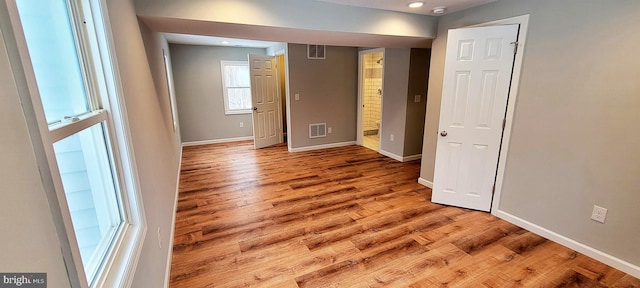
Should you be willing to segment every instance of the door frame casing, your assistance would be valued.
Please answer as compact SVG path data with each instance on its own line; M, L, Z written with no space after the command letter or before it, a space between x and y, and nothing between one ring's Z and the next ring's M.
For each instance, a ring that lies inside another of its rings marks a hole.
M496 217L498 213L504 178L505 168L511 136L517 96L519 88L522 66L526 44L527 34L528 30L529 14L518 16L459 28L465 28L502 25L517 24L519 25L517 52L515 56L511 80L511 86L509 90L509 94L506 105L505 124L503 131L502 141L498 158L498 165L494 184L495 186L490 213Z
M362 50L358 52L358 98L357 102L358 106L357 111L357 131L356 144L363 147L363 119L362 121L363 113L363 80L364 80L363 73L364 73L363 68L363 58L365 54L375 53L382 52L384 57L385 52L385 48L376 48L372 49ZM384 64L382 73L383 77L383 81L382 85L383 95L381 95L380 106L380 127L377 135L382 135L383 112L384 108L383 102L384 92Z

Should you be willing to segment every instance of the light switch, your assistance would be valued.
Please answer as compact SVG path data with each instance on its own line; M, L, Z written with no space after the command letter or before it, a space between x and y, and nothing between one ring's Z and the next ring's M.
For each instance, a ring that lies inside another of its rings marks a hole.
M414 97L414 101L415 103L419 103L421 100L421 95L415 95Z
M300 100L300 95L296 93L295 96L294 95L296 101Z

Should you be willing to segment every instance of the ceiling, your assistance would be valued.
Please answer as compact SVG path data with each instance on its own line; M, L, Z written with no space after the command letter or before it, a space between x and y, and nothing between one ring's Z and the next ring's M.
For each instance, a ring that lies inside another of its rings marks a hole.
M497 0L416 0L425 3L421 8L409 8L407 3L414 2L413 0L315 0L318 1L344 5L362 7L410 13L428 15L436 15L431 11L436 7L446 7L444 13L437 15L442 15L459 11L484 4L496 1Z

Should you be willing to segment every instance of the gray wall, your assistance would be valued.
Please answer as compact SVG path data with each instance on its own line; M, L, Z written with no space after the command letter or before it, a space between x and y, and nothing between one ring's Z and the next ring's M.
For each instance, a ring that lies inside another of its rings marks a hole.
M175 133L171 127L167 127L168 111L167 102L159 100L159 94L155 89L153 77L161 78L160 69L151 71L133 5L132 0L113 0L107 2L118 64L122 81L122 85L138 174L148 228L132 287L163 287L166 273L166 267L171 250L169 246L177 189L177 179L180 157ZM160 229L161 249L158 242L158 229ZM155 51L161 48L156 46Z
M310 60L306 58L307 46L298 44L288 44L288 72L289 76L290 116L289 139L291 148L319 145L352 141L356 141L357 73L358 53L356 48L328 46L326 48L326 60ZM333 133L329 134L323 138L309 138L309 125L315 123L327 123L327 127L332 127ZM295 94L300 94L300 101L294 100Z
M425 122L427 86L430 56L430 49L411 49L410 56L410 61L408 85L408 92L406 100L407 109L406 110L406 121L404 147L403 156L419 155L422 151L423 142L424 120ZM420 102L415 103L415 95L420 95Z
M170 44L177 102L183 142L204 141L253 136L252 114L239 114L225 115L220 60L247 61L249 54L266 55L266 50L258 48L243 48ZM240 122L244 122L244 127L240 128Z
M398 156L403 156L404 150L404 141L407 106L407 98L409 78L410 52L410 48L386 48L384 55L384 69L383 90L382 115L380 141L380 149ZM391 141L391 135L394 135L394 141Z
M38 148L34 147L39 139L32 140L25 117L29 112L23 110L23 105L28 105L29 96L25 95L25 99L21 99L18 93L27 93L23 79L15 79L13 73L22 73L19 67L10 67L8 50L12 50L11 61L18 61L15 48L15 43L9 24L6 2L1 2L0 7L0 83L2 90L2 105L0 105L0 130L3 134L0 141L0 189L2 196L0 203L0 230L3 235L0 239L0 272L40 272L47 273L47 280L49 287L71 287L61 251L61 245L54 224L54 219L48 203L47 193L41 180L35 150L43 148L41 140Z
M168 70L172 72L171 61L171 55L168 42L162 33L154 32L149 29L142 21L138 21L142 35L146 53L157 93L157 97L165 124L167 132L175 135L175 143L176 151L180 153L181 146L180 127L179 118L177 114L177 101L175 98L175 91L169 91L173 86L173 78L168 78L165 68L165 61L163 53L167 56L167 62ZM174 132L174 120L176 123ZM171 87L168 81L172 82ZM175 115L172 115L173 111L175 111Z
M611 2L595 0L566 0L562 1L542 0L504 0L442 17L439 24L438 38L433 43L421 178L432 180L444 64L447 29L461 27L530 13L529 28L508 156L500 205L500 209L549 230L636 265L640 265L640 228L640 210L637 206L640 201L640 134L636 132L640 117L640 82L637 77L640 73L640 34L636 32L640 24L640 1L626 0ZM599 224L589 219L594 204L609 208L606 224Z
M436 17L375 9L340 5L312 0L276 0L264 1L242 0L229 1L221 0L184 0L180 1L168 0L135 0L138 15L143 16L171 19L185 19L200 22L233 23L245 25L254 25L272 27L282 27L287 29L281 31L288 34L278 35L281 39L263 39L264 36L254 32L253 39L277 41L286 41L292 35L299 35L297 29L309 30L308 35L321 31L330 31L356 33L362 38L366 38L366 34L371 34L431 38L435 37ZM205 31L209 33L229 33L225 31ZM193 27L175 27L171 29L188 29ZM327 20L330 15L331 21Z
M380 138L381 150L400 156L411 156L421 154L426 106L426 93L429 64L429 49L391 48L386 48L384 58L384 72L382 120L382 133ZM421 101L417 103L413 101L415 95L421 95ZM391 134L394 134L394 141L391 141Z

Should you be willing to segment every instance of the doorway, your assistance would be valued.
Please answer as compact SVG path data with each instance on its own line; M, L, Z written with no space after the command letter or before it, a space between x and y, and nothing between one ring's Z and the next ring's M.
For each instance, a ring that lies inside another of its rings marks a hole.
M441 109L432 196L432 202L485 211L498 212L500 195L513 118L521 68L525 43L528 19L528 15L525 15L448 31L447 55L455 55L446 59L443 86ZM471 105L462 110L456 108L456 100L467 94L466 91L482 92L468 99L475 99ZM487 50L480 53L486 57L475 57L479 61L468 61L466 69L456 71L466 56L472 57L475 46ZM481 82L464 84L474 70L482 72ZM465 131L458 130L477 130L484 127L482 135L476 133L467 137ZM483 85L492 89L471 88L472 85ZM495 77L491 75L507 74L509 76ZM483 105L488 99L492 105ZM477 40L484 43L472 44ZM495 131L493 136L487 132ZM487 65L488 69L479 69ZM466 153L462 150L471 150ZM450 96L457 93L456 97Z
M380 139L382 124L382 103L383 93L384 65L384 49L374 49L372 50L361 51L359 59L360 63L359 87L358 140L357 142L361 145L375 151L380 151Z
M285 69L286 69L284 49L280 52L276 53L278 64L278 78L280 95L281 103L281 110L280 116L281 114L282 130L283 140L286 144L288 142L287 131L287 121L286 108L287 102L286 104L287 99L286 94L287 96L286 85L286 73Z

